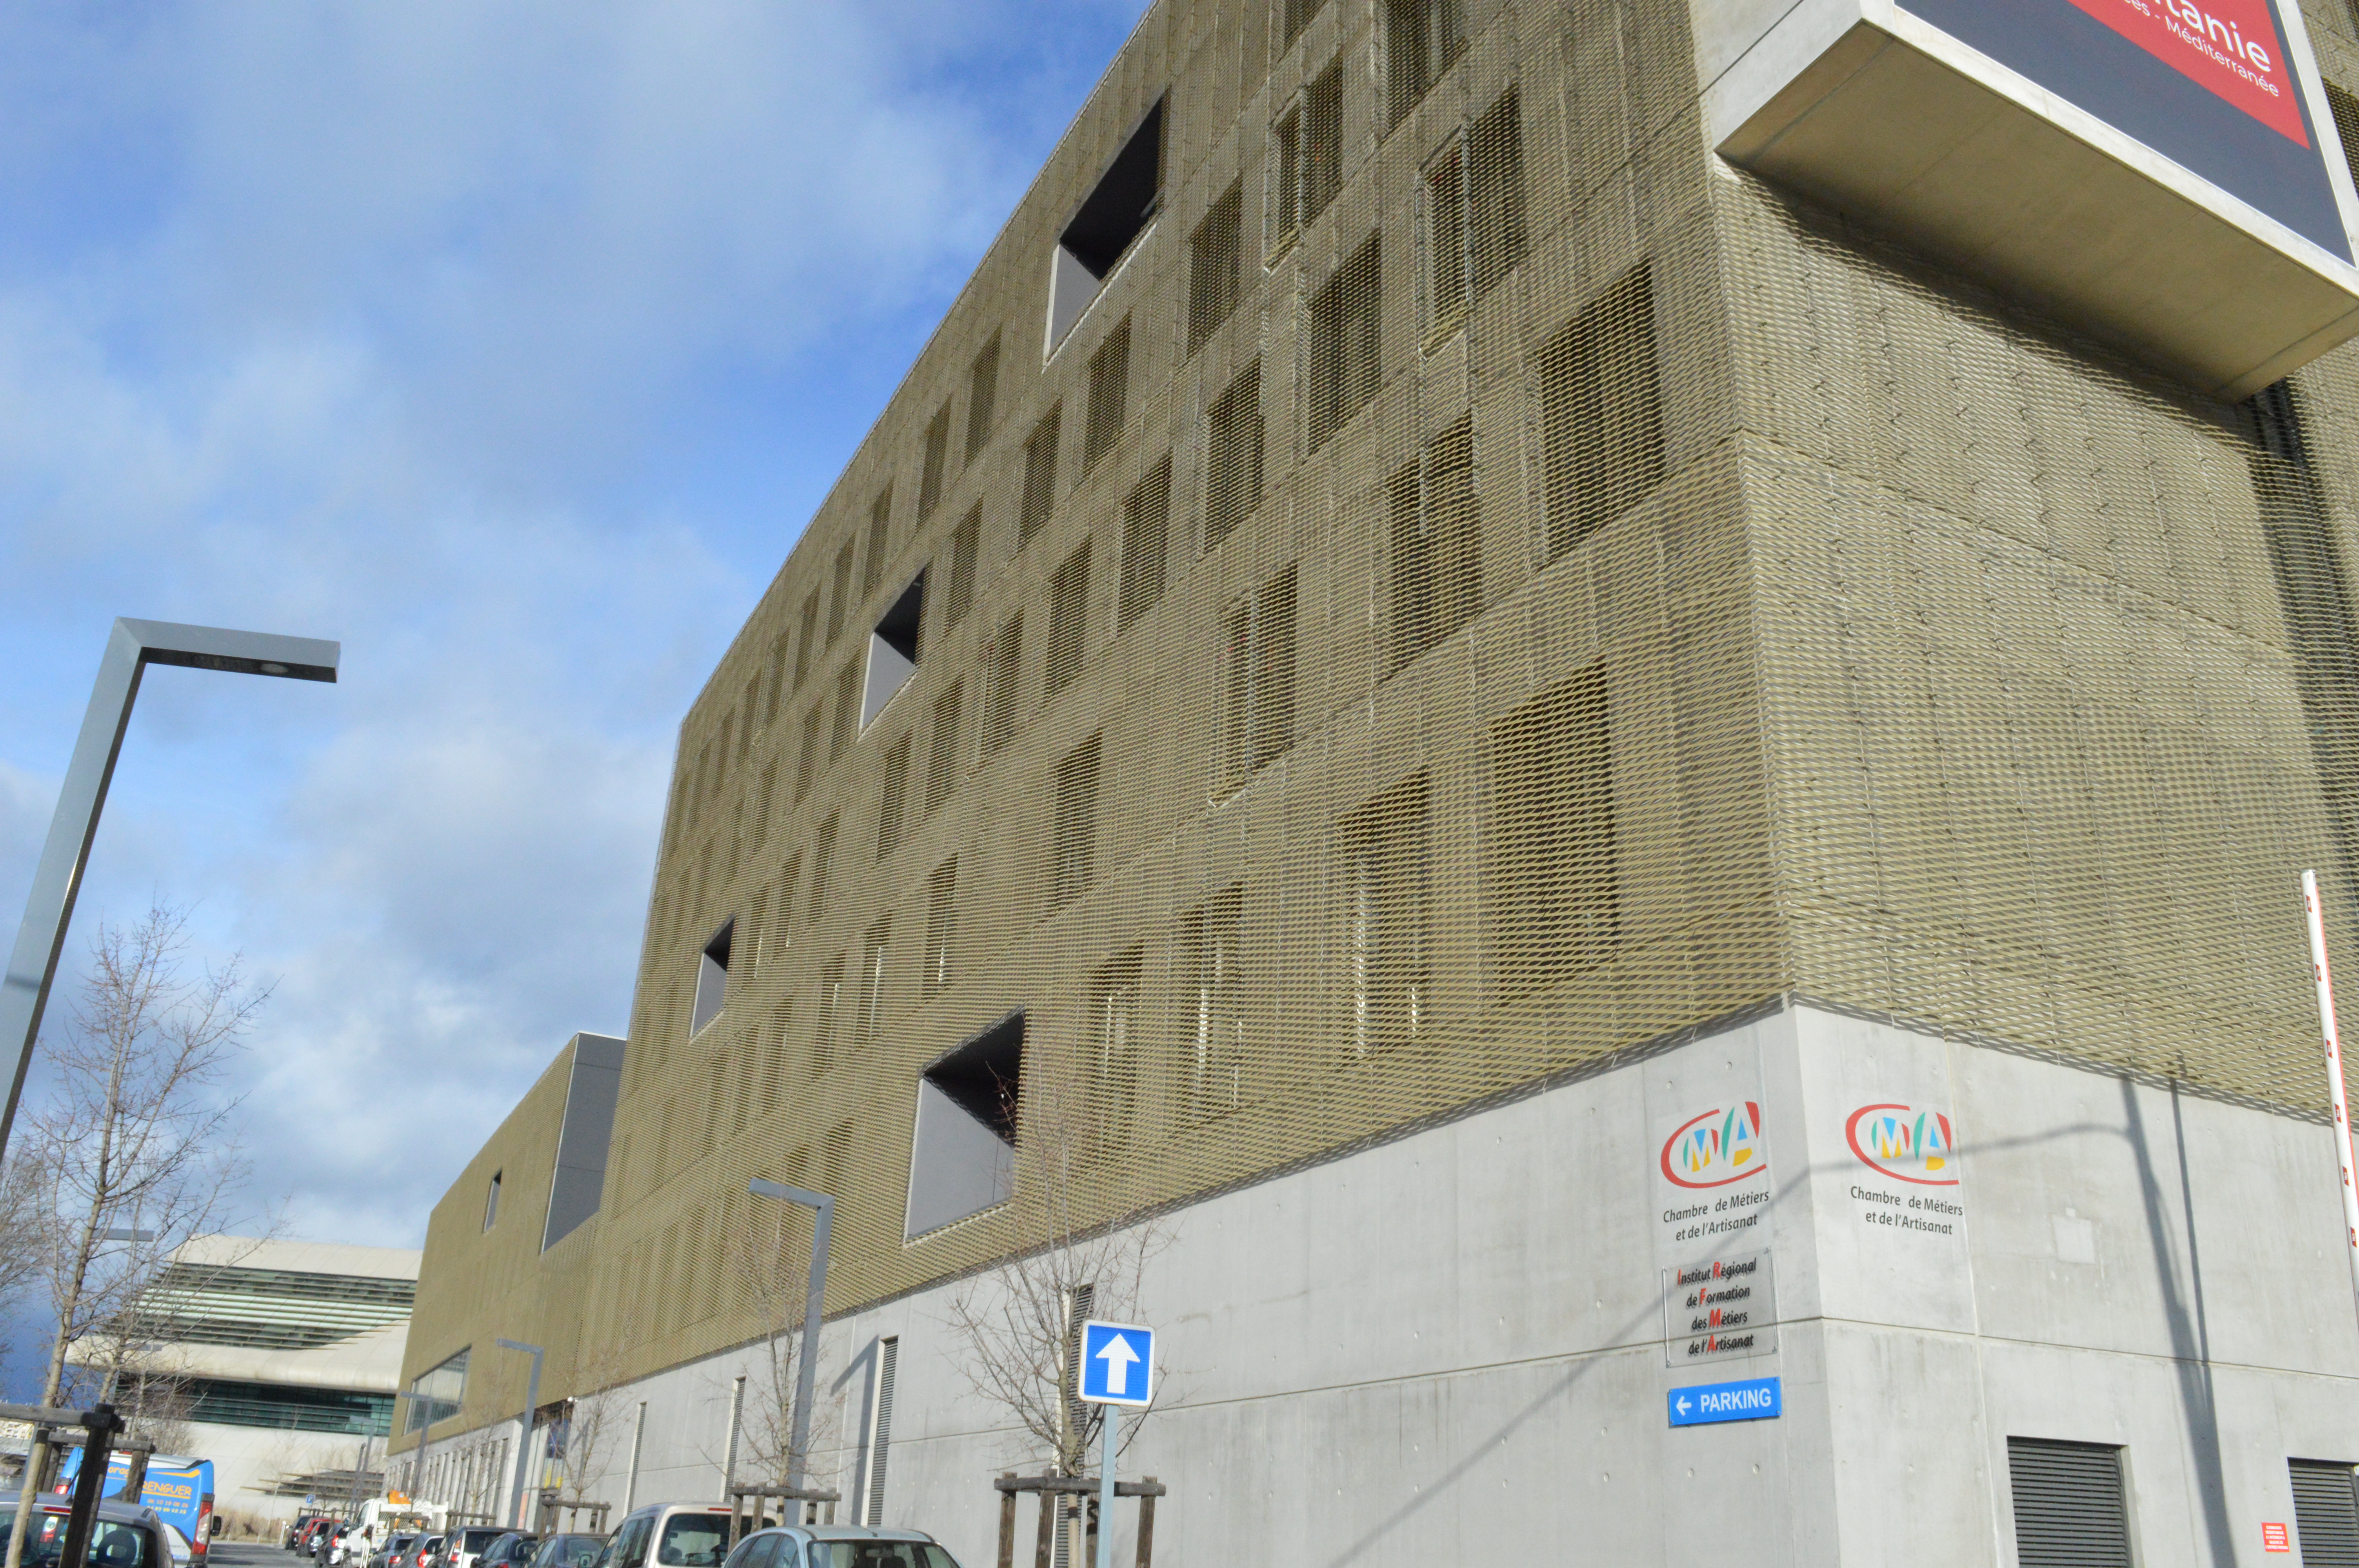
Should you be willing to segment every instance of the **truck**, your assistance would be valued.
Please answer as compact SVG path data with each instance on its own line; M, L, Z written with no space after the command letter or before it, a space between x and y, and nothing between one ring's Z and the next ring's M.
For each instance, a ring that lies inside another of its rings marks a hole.
M214 1466L210 1460L157 1454L148 1456L144 1484L137 1502L156 1512L186 1544L192 1568L206 1563L214 1499ZM116 1453L110 1454L107 1483L102 1495L119 1498L127 1479L129 1455ZM82 1451L78 1447L65 1454L60 1471L60 1490L68 1492L78 1471Z

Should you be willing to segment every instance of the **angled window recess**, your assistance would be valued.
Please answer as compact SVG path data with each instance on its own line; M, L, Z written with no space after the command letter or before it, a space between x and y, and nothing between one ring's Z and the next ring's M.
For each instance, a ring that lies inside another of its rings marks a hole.
M700 960L691 1019L691 1034L700 1032L723 1011L726 999L734 924L734 917L723 923L704 946Z
M870 641L861 720L862 728L872 722L915 672L919 650L919 635L923 614L925 576L922 571L905 589L874 628Z
M1052 354L1098 295L1109 276L1154 219L1159 203L1164 103L1159 99L1145 116L1063 231L1052 262L1048 350Z
M1006 1201L1011 1194L1025 1042L1025 1019L1018 1011L928 1066L919 1084L905 1237L913 1238Z

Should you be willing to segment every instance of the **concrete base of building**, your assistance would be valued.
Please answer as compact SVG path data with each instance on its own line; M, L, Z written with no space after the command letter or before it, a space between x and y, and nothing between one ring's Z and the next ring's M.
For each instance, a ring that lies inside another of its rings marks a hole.
M1534 1561L1666 1564L1734 1548L1756 1563L1978 1565L2016 1561L2010 1438L2117 1447L2129 1528L2147 1568L2257 1555L2266 1526L2292 1523L2288 1458L2359 1460L2359 1339L2330 1130L2324 1124L1799 1003L1190 1206L1164 1220L1169 1240L1149 1265L1141 1314L1159 1332L1160 1394L1122 1464L1170 1487L1156 1523L1161 1562L1386 1564ZM972 1565L994 1561L1000 1472L1040 1465L1006 1412L976 1397L945 1306L951 1287L911 1295L831 1325L822 1347L822 1476L845 1493L842 1515L927 1528ZM670 1370L625 1391L647 1406L632 1501L717 1499L734 1382L755 1360L742 1351ZM1708 1385L1778 1379L1777 1416L1675 1427L1675 1400ZM898 1339L885 1463L875 1452L878 1346ZM602 1491L624 1501L631 1419ZM1132 1505L1116 1518L1117 1561L1129 1562Z

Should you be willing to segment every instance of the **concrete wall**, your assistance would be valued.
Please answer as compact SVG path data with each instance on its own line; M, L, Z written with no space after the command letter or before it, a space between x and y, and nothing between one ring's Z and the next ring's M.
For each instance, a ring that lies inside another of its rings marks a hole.
M1150 1268L1141 1315L1161 1331L1162 1399L1123 1465L1172 1487L1157 1528L1163 1560L1376 1564L1549 1560L1665 1564L1729 1549L1762 1563L1869 1563L1984 1564L2014 1561L2005 1441L2010 1434L2125 1444L2140 1561L2150 1568L2256 1555L2262 1521L2292 1520L2286 1457L2359 1458L2347 1411L2359 1388L2359 1347L2325 1127L1805 1006L1180 1211ZM1038 1455L970 1391L938 1288L829 1325L821 1401L857 1440L875 1340L901 1337L886 1517L934 1530L968 1564L992 1561L996 1472L1037 1468ZM1660 1268L1692 1245L1667 1223L1658 1127L1757 1083L1767 1175L1724 1190L1767 1192L1757 1231L1767 1231L1779 1301L1775 1348L1699 1366L1666 1354ZM649 1407L636 1501L715 1498L736 1357L720 1356L627 1390ZM1876 1172L1850 1152L1843 1128L1859 1106L1892 1102L1947 1111L1964 1152L1957 1187L1919 1186ZM1782 1420L1670 1430L1664 1401L1675 1387L1771 1374L1785 1380ZM1890 1209L1869 1192L1944 1202L1949 1234L1864 1218ZM856 1441L820 1461L853 1490Z

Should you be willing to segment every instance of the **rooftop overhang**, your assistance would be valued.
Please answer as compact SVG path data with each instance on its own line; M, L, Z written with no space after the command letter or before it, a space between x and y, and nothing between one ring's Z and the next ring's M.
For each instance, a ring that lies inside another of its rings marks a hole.
M2239 399L2359 333L2359 270L2353 266L2359 205L2297 5L2272 0L1695 0L1696 44L1708 139L1723 157L1958 266L1961 270L2211 395Z

